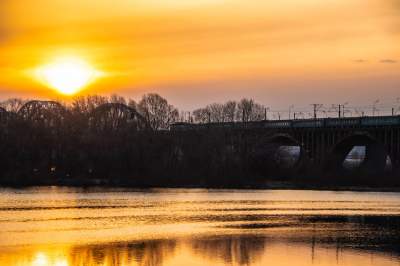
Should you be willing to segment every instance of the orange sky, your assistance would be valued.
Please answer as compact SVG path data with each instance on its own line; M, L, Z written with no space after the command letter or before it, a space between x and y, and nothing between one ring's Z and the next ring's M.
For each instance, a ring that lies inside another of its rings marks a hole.
M30 73L35 69L55 58L66 55L78 56L106 74L84 89L81 93L115 93L138 99L144 92L158 92L180 108L189 110L211 102L244 97L253 97L261 103L276 108L286 107L291 104L302 105L317 102L328 104L349 101L355 104L371 103L374 99L390 100L400 96L400 3L396 0L282 0L278 1L200 0L193 1L167 0L87 0L83 1L63 0L0 0L0 100L12 96L50 98L59 97L55 91L34 79Z

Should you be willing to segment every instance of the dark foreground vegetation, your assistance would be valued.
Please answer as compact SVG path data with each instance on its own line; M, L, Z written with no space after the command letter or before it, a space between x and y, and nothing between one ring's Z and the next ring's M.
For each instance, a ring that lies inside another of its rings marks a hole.
M239 166L236 162L231 165L223 158L216 160L218 154L209 155L214 152L215 141L220 141L219 136L209 136L192 145L203 148L193 153L186 151L184 156L178 137L168 130L171 123L185 119L200 121L202 119L215 119L216 110L205 115L203 109L196 110L194 118L178 111L163 98L156 94L147 94L137 103L115 95L110 97L96 96L78 97L68 104L52 101L26 101L18 99L10 99L1 103L0 115L1 120L0 135L0 182L4 185L26 185L49 184L82 185L104 184L109 185L154 186L206 186L216 184L240 184L233 180L224 180L223 177L231 174L240 175ZM225 119L241 119L239 115L244 115L246 120L259 118L255 111L260 115L261 107L250 100L243 99L241 103L229 102L224 113ZM244 110L246 104L255 110ZM220 176L221 180L216 180L215 176Z
M229 102L196 110L191 116L181 113L158 94L147 94L137 103L115 95L108 98L100 96L78 97L70 105L52 101L25 101L14 99L3 102L0 111L0 184L12 186L41 185L102 185L148 187L244 187L309 188L314 187L335 188L339 185L389 186L393 189L394 182L382 183L382 179L361 180L357 178L341 179L322 179L304 164L304 168L284 169L276 169L267 163L271 159L266 157L262 164L252 159L252 137L241 133L233 135L223 130L195 131L189 133L169 130L169 124L186 119L195 122L217 121L251 121L263 119L263 107L250 100L244 99L239 103Z

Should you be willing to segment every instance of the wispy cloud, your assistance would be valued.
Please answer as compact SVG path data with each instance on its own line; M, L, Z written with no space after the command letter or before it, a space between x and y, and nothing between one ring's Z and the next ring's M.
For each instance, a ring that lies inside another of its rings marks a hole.
M397 60L391 59L383 59L379 61L380 63L393 64L399 62Z
M358 63L364 63L369 62L367 60L363 59L355 59L357 60L353 60L353 62Z

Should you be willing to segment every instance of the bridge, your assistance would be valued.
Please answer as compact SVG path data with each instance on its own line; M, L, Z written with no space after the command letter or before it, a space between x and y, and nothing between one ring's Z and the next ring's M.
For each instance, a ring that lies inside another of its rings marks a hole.
M370 175L381 175L388 171L392 173L398 173L400 166L400 116L377 116L373 117L330 118L318 119L284 120L249 122L208 123L204 124L178 123L172 125L171 130L182 135L189 135L193 132L202 132L206 134L215 131L223 131L247 143L249 151L249 158L255 166L259 168L261 172L273 168L279 169L279 154L283 147L297 147L298 157L291 166L292 171L301 171L302 168L306 167L313 172L318 172L342 175L351 172L343 163L355 147L364 148L365 154L361 164L357 168L357 174Z

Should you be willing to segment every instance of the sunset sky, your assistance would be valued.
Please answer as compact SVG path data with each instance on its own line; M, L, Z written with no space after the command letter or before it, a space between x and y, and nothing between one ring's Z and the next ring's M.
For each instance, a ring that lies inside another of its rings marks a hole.
M400 96L400 0L282 0L278 1L200 0L87 0L83 1L63 0L0 0L0 99L11 97L38 98L52 98L65 97L34 75L37 71L63 57L79 58L99 74L80 93L118 94L137 99L145 92L158 92L179 108L189 110L213 102L252 97L261 103L274 108L284 108L289 105L307 105L311 103L331 104L335 103L370 104L376 99L389 102Z

